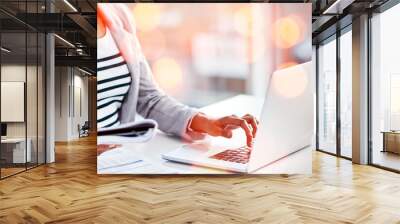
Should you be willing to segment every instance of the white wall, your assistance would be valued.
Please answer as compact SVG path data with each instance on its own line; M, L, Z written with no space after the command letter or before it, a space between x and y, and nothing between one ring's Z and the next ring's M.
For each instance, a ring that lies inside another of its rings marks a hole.
M27 65L29 66L14 64L6 64L1 66L1 81L6 81L4 82L11 81L26 82L25 77L26 79L26 70L30 76L30 74L36 74L36 67ZM28 138L30 133L31 133L30 129L36 130L36 122L37 118L37 114L31 112L36 110L37 105L36 92L36 88L27 88L27 103L29 107L27 115L28 124ZM25 137L25 130L26 122L8 122L7 133L8 137ZM28 76L29 82L29 87L36 86L36 80L31 80ZM1 110L7 110L7 108L1 108ZM35 130L35 136L36 132Z
M2 65L1 68L1 80L4 81L16 81L25 82L25 66L19 65L15 64L17 65ZM12 123L7 123L7 137L25 137L25 123L23 122L10 122ZM8 108L1 108L1 110L5 110Z
M88 121L88 78L83 76L82 77L80 72L77 76L76 73L77 70L75 70L74 81L73 86L74 84L74 88L72 99L74 99L74 102L70 104L74 104L73 103L76 105L72 108L71 131L71 135L75 138L79 137L78 129L78 125L83 125L85 121Z
M88 78L82 75L85 75L75 68L69 67L56 67L56 76L55 107L55 124L56 126L55 141L68 141L79 138L78 125L83 125L84 122L88 120Z
M66 67L56 67L55 70L55 141L67 141L69 137L68 136L68 132L69 124L68 126L69 108L69 95L68 97L69 91L69 69Z

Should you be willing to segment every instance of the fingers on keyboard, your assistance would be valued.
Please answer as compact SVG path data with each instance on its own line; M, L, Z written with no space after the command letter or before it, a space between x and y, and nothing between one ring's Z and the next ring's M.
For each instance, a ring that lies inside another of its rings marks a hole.
M227 161L231 162L240 163L244 164L248 162L250 154L250 148L246 147L240 147L242 148L226 150L210 157L210 158Z

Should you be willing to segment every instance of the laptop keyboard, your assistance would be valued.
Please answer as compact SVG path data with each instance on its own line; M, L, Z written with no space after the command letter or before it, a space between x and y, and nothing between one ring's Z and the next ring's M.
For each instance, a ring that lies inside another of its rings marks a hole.
M249 147L245 146L235 149L229 149L216 154L210 157L211 158L221 160L238 163L244 164L248 163L250 156L251 149Z

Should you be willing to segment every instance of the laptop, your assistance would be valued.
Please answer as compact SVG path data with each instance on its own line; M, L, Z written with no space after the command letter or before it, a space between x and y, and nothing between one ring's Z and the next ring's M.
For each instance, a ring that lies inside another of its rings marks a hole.
M260 118L260 122L253 146L251 149L245 146L233 148L213 145L212 141L209 143L196 143L185 145L161 156L166 160L200 166L244 173L252 173L273 163L276 161L285 157L311 145L314 134L314 83L311 68L311 62L306 63L275 71L269 78L268 87ZM238 136L244 140L243 136Z

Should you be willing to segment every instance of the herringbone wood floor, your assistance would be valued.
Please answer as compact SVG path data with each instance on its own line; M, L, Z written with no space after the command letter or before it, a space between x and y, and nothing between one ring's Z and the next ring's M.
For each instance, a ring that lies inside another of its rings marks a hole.
M281 175L249 176L96 176L96 154L95 137L67 144L57 144L56 164L43 166L4 180L0 181L0 223L178 223L387 223L400 223L400 175L371 167L354 165L348 161L320 153L314 153L313 174L309 176L297 175L289 176Z

